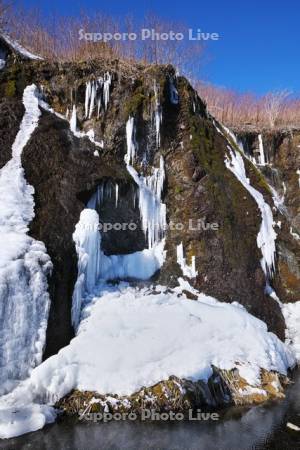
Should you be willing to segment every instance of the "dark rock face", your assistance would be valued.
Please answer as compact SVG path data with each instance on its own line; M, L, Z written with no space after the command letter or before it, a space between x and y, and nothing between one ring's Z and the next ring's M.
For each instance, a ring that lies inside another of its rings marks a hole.
M92 192L101 180L107 176L119 180L128 175L119 167L115 167L110 163L93 155L94 147L88 141L75 138L70 131L67 123L46 112L40 120L39 127L32 137L30 143L23 152L22 159L27 181L35 187L35 204L36 216L31 225L31 233L35 238L44 242L53 263L54 269L49 285L49 290L51 298L51 305L47 336L47 345L45 353L45 357L57 352L60 348L68 344L73 334L70 317L72 294L77 275L77 257L72 236L81 211L85 206L82 200L83 193L87 191Z
M11 159L12 155L12 146L16 136L19 130L20 123L22 119L24 113L24 109L22 103L15 99L8 99L4 97L0 102L0 121L1 125L0 142L0 169Z
M262 138L267 164L261 170L271 186L277 191L278 195L282 200L280 211L274 209L274 214L275 220L281 225L276 230L278 234L277 243L277 269L274 281L274 286L279 297L284 302L290 302L299 300L300 296L300 192L299 175L297 171L300 167L300 134L299 130L276 130L272 132L268 131L262 131ZM246 132L248 131L239 132L239 136L247 153L253 156L257 152L258 146L258 131Z
M79 129L86 131L92 126L97 141L104 140L104 149L98 149L99 156L94 155L96 148L87 138L77 138L71 133L68 122L44 111L39 125L23 152L22 161L27 181L35 188L35 217L30 228L31 235L44 242L54 267L49 286L51 305L45 357L49 356L68 343L73 334L71 323L71 308L72 294L77 274L77 258L72 236L81 211L99 186L111 186L111 195L105 195L101 208L101 222L137 223L136 232L111 230L102 234L102 248L106 254L124 254L144 249L147 245L141 228L139 209L133 200L137 187L128 173L124 161L126 150L125 124L129 116L134 116L136 124L137 159L135 164L141 173L148 174L151 166L157 167L160 153L164 158L166 178L163 200L166 204L169 228L166 234L167 260L155 280L170 286L177 283L177 276L183 276L176 257L176 246L182 242L188 264L195 255L198 275L192 282L196 288L223 301L239 301L251 313L264 320L272 331L284 338L284 321L278 304L264 294L265 277L260 265L261 254L257 247L256 239L261 220L260 212L254 200L225 165L224 160L228 150L228 141L216 129L213 119L207 114L205 106L185 79L178 78L179 105L170 102L170 77L175 73L169 66L148 67L129 65L116 61L95 61L89 63L60 65L43 62L17 62L0 73L0 94L4 98L0 104L0 126L3 143L0 153L0 161L2 165L10 158L12 145L23 113L21 98L25 86L33 82L42 86L45 98L55 111L64 114L76 103ZM113 75L107 111L102 107L98 118L95 112L90 120L85 118L84 107L86 82L103 75L107 70ZM157 150L153 121L154 80L159 93L162 112L161 145ZM262 192L268 202L273 201L263 176L245 158L245 166L252 185ZM288 240L280 238L278 247L281 260L288 260L294 274L297 257ZM278 291L290 289L289 272L280 268L278 278ZM119 199L116 205L116 184L119 188ZM290 208L296 208L290 192ZM184 228L176 229L176 224L182 224Z

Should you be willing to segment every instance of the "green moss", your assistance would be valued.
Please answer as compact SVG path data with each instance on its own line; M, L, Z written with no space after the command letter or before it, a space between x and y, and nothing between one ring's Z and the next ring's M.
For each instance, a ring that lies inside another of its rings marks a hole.
M5 96L10 97L11 97L15 96L16 92L16 84L15 80L8 80L5 87Z
M125 115L127 119L130 115L133 115L139 110L143 107L143 104L146 99L144 92L143 86L139 86L135 91L133 94L126 103L125 106Z
M180 194L184 190L182 186L180 186L176 185L174 188L175 195L176 194Z
M256 178L255 183L255 184L257 187L271 195L272 195L272 192L270 187L262 173L253 165L255 164L252 164L252 168Z

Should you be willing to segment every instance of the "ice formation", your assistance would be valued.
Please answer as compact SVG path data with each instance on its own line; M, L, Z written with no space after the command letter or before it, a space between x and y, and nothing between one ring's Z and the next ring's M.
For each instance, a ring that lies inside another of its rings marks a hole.
M126 125L127 151L125 158L127 169L138 186L138 196L142 227L147 238L148 248L142 251L126 255L117 255L105 256L101 249L101 234L99 230L99 217L95 209L101 212L101 206L105 195L112 197L112 184L100 184L95 193L91 196L86 209L82 212L73 237L76 247L78 258L78 276L73 294L72 311L72 322L76 330L79 323L82 305L85 297L91 294L100 280L135 278L144 280L150 278L162 265L165 259L164 244L164 237L166 226L166 206L161 200L165 179L164 162L161 155L160 160L160 167L152 169L152 175L141 177L129 163L134 160L135 149L134 136L134 118L130 117ZM118 185L115 184L115 205L118 205Z
M28 236L28 225L34 217L33 187L27 184L24 175L24 171L21 164L21 154L31 135L37 126L40 114L36 85L30 85L24 90L23 101L25 112L19 130L12 147L12 159L0 170L0 233L2 240L0 259L0 322L1 326L0 341L1 352L0 357L0 393L10 390L17 381L28 376L30 370L41 362L45 338L50 300L47 291L47 276L51 269L51 262L43 243Z
M154 114L154 118L156 134L156 143L157 149L160 145L160 129L162 121L162 110L159 97L159 91L156 82L154 84L154 97L155 105Z
M127 165L127 169L130 174L138 186L139 202L139 206L142 222L142 227L148 241L148 248L150 249L163 238L166 227L166 205L161 200L165 177L164 163L162 155L160 158L160 164L159 168L152 168L152 174L144 177L144 176L138 174L136 170L129 164L134 161L135 155L136 145L134 137L135 136L134 119L135 118L131 117L127 120L126 129L127 151L125 157L125 161Z
M127 152L125 156L125 161L127 165L129 165L133 163L135 159L136 148L135 137L134 121L134 117L130 116L126 124L126 134L127 148Z
M77 106L73 105L72 113L70 121L70 127L71 131L75 134L77 131L77 112L76 107Z
M285 319L286 325L286 343L293 351L296 356L298 363L300 362L300 301L293 303L287 303L282 305L282 311Z
M252 187L248 178L247 178L242 154L244 154L243 149L232 131L222 125L222 127L240 150L241 151L235 151L229 146L230 159L226 155L225 162L226 166L244 186L256 202L260 210L262 219L260 230L257 237L257 244L262 253L261 266L268 279L273 277L275 270L275 265L276 247L275 243L277 235L274 229L275 224L273 218L272 209L264 199L263 195L253 187ZM273 188L274 194L273 199L276 202L278 196ZM261 156L263 163L265 160L263 148ZM215 124L216 127L219 133L224 134ZM262 141L260 137L261 144L262 146Z
M257 244L262 253L262 257L261 264L265 274L269 277L273 276L275 269L275 263L276 247L275 243L277 235L274 229L274 222L271 208L265 200L262 194L253 187L251 185L249 180L246 175L244 163L242 155L238 151L234 151L228 146L230 154L230 160L226 155L225 162L226 166L236 177L243 185L254 199L256 202L260 210L262 219L260 229L257 238Z
M110 280L131 278L145 280L150 278L161 266L163 262L163 248L164 242L157 243L153 249L147 249L127 255L116 255L106 256L101 249L101 234L99 231L99 216L95 209L88 209L82 211L73 236L78 257L78 275L73 294L72 307L72 322L75 329L77 329L79 323L83 300L94 292L98 284L104 281ZM93 196L89 205L92 208L98 207L103 195L103 189L94 196Z
M138 186L139 200L139 206L143 230L147 238L149 249L153 248L155 244L161 240L164 236L166 228L166 205L160 201L163 187L164 175L164 170L163 159L161 156L160 163L160 168L154 170L152 175L144 177L143 176L139 176L135 169L131 166L127 166L127 169Z
M259 163L262 167L263 166L267 163L266 162L264 150L262 138L262 135L260 134L258 135L259 147Z
M299 189L300 187L300 169L297 169L296 174L298 175L298 179Z
M104 394L112 393L122 395L130 395L144 386L150 386L173 375L182 378L194 380L207 380L212 373L212 365L225 369L232 369L238 364L240 375L255 388L259 382L261 368L286 374L288 367L295 365L295 359L289 349L272 333L268 332L266 324L251 315L237 303L231 304L222 303L203 294L198 294L198 301L189 301L178 287L173 293L161 286L157 286L155 292L145 288L140 290L122 283L117 286L106 286L102 291L100 297L96 297L84 307L81 320L76 337L58 353L33 370L29 378L12 393L0 400L0 437L9 437L40 428L48 421L53 421L55 416L54 410L50 405L74 389L94 391Z
M119 193L119 186L116 182L115 193L115 207L118 207Z
M105 110L106 110L108 105L110 94L110 88L112 79L110 74L108 73L110 72L106 72L105 76L104 74L103 89L103 98Z
M110 94L110 89L112 78L109 72L105 72L104 77L100 77L96 80L91 80L86 83L85 100L85 117L90 119L92 117L95 107L97 107L97 115L98 117L103 103L104 110L107 110Z
M150 386L173 375L192 380L207 380L212 373L212 365L225 369L232 369L238 364L240 375L254 387L259 383L261 368L286 374L287 369L296 363L291 351L272 333L268 333L266 324L252 316L239 303L226 304L192 290L199 297L197 302L188 300L183 291L189 283L181 279L179 287L171 291L164 287L138 289L121 282L116 286L108 285L106 280L132 278L147 279L162 265L164 258L164 228L166 224L166 208L162 201L165 174L163 157L160 158L159 168L152 168L152 175L142 176L129 164L135 159L134 119L130 118L126 125L127 141L127 153L125 159L128 169L138 188L139 207L144 231L148 239L148 249L131 254L106 256L101 249L101 234L99 230L99 212L106 194L104 185L100 185L81 214L73 236L78 256L78 276L73 295L72 320L77 332L70 344L32 370L28 379L22 382L10 393L0 398L0 438L7 438L42 428L44 424L55 420L55 411L51 405L74 389L96 391L103 394L112 393L122 395L130 395L144 386ZM274 259L272 239L273 223L272 216L261 194L252 187L246 177L242 156L230 150L231 162L228 157L225 164L235 175L256 200L262 214L262 224L257 243L262 251L265 270L272 271ZM15 146L20 152L27 141L21 137L25 134L28 140L37 123L39 112L37 101L30 90L24 93L25 115L16 141L23 144ZM32 191L22 178L30 197L22 195L19 207L24 209L28 203L30 210L21 221L21 234L26 237L27 225L33 214ZM179 263L189 275L196 276L195 259L190 267L186 264L181 243L177 249ZM2 188L7 199L9 193L18 194L17 189L8 189L2 179L2 170L0 174L0 198ZM45 276L41 270L38 277L41 282L40 299L48 299L45 289ZM115 192L111 185L112 201L118 204L118 188L115 184ZM49 266L49 259L45 252L40 251L40 256ZM35 312L24 320L25 325L32 322ZM92 95L92 87L87 102L89 115ZM14 167L14 176L10 173L9 180L15 180L17 172ZM19 155L18 169L23 176ZM41 343L40 335L34 341ZM31 95L28 103L26 93ZM43 316L39 310L39 320ZM34 287L40 286L34 281Z
M189 278L194 278L196 277L198 273L196 270L196 265L195 256L192 256L192 259L190 267L187 263L186 259L184 256L183 243L182 245L182 241L177 247L177 261L180 266L182 270L183 275L184 275Z

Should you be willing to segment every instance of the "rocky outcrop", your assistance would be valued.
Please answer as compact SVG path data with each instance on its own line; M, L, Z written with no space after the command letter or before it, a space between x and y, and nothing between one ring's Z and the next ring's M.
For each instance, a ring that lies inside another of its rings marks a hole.
M281 129L272 131L266 130L249 130L245 129L241 130L237 129L236 132L244 147L245 152L251 157L258 161L259 147L259 141L258 136L261 135L261 140L265 156L265 164L259 166L261 171L268 182L275 190L280 201L279 209L274 209L274 213L275 219L280 226L277 229L278 236L277 241L277 270L275 275L274 284L277 294L282 302L291 302L299 300L300 296L300 185L299 181L300 167L300 131L296 129Z
M228 370L221 370L213 367L213 373L207 382L186 380L175 377L171 377L167 380L150 387L145 387L130 396L102 395L94 392L74 390L56 404L57 409L62 410L64 414L72 416L79 416L81 420L93 421L97 413L133 413L138 417L145 417L145 409L157 413L170 412L175 413L181 412L187 416L193 411L199 410L213 410L232 405L245 405L258 404L267 400L284 397L284 388L288 383L288 378L275 372L261 371L261 382L259 386L250 386L239 374L238 369Z
M166 235L167 260L155 280L168 285L174 285L178 275L182 275L176 256L176 248L182 241L188 265L194 255L198 274L191 282L196 288L223 301L239 301L253 314L265 321L271 330L284 338L284 322L278 302L265 295L265 276L260 263L261 255L256 242L261 216L256 203L249 193L224 164L229 144L226 136L217 130L216 124L191 86L184 77L174 78L174 69L169 66L153 66L131 65L118 61L99 60L90 62L57 64L41 61L14 61L0 72L0 126L3 144L0 153L1 164L6 164L22 111L21 97L24 87L33 82L39 86L43 97L60 117L44 110L38 127L23 152L22 161L27 181L35 188L35 217L30 229L32 236L44 242L54 267L49 284L51 306L45 357L57 352L60 348L68 343L73 334L71 323L71 299L77 272L77 260L72 235L81 211L99 185L119 186L120 200L116 208L115 195L105 197L101 215L102 222L126 222L130 219L139 225L136 233L112 231L103 237L103 248L106 254L121 254L143 249L146 245L140 226L139 212L133 200L136 184L127 172L124 160L126 149L126 122L130 116L135 118L137 147L135 164L145 175L151 166L157 167L160 155L164 157L166 176L164 198L169 226ZM285 234L279 241L278 275L275 280L277 293L288 299L291 283L298 283L294 264L298 257ZM86 83L102 77L107 73L111 75L107 108L102 101L99 115L96 108L86 118L85 109ZM245 158L247 174L254 186L272 203L272 196L263 175ZM87 137L79 137L70 131L69 123L74 105L76 105L77 127L83 132L94 129L94 140L103 144L97 146ZM159 107L162 114L162 123L159 130L160 146L158 146L153 110ZM172 101L171 90L175 82L180 102ZM297 208L290 192L290 208ZM200 218L206 228L196 226ZM281 160L288 165L282 150ZM285 176L293 177L289 168Z

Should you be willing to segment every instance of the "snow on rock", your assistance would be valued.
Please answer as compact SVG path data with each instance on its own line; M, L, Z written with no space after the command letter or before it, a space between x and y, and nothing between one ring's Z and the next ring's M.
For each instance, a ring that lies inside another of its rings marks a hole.
M177 247L177 261L180 266L182 270L183 275L184 275L189 278L194 278L197 276L198 272L196 271L196 267L195 256L192 256L192 261L190 266L187 264L186 259L184 256L183 246L182 241Z
M293 236L294 239L299 240L300 240L300 235L296 232L294 231L292 227L290 227L290 231L289 229L291 236Z
M29 379L24 382L13 392L0 400L0 415L2 422L0 437L6 437L27 426L26 432L43 425L44 422L53 420L53 410L50 405L59 398L63 397L73 389L93 391L104 394L130 395L144 386L151 386L174 375L180 378L195 380L208 380L212 372L212 365L228 370L238 366L240 374L253 388L259 385L260 369L275 370L286 375L286 370L296 362L291 352L273 333L268 332L265 323L252 316L237 303L229 304L219 302L211 297L199 293L197 301L188 300L184 295L177 297L179 292L171 292L165 288L158 286L154 293L146 288L140 290L122 283L118 286L107 286L103 288L101 294L85 306L76 337L57 354L48 359L32 371ZM44 414L44 420L31 420L31 410L33 415ZM12 418L12 407L19 413ZM49 405L42 410L42 403ZM10 427L4 427L5 420Z
M275 263L276 247L275 243L277 235L274 229L274 222L271 207L266 202L262 194L253 187L252 187L248 178L247 179L243 158L239 152L234 151L228 146L230 154L230 159L226 155L225 162L226 166L236 177L243 185L254 199L256 202L260 210L262 219L260 229L257 238L257 244L262 253L262 258L261 262L262 268L267 277L272 277L275 270Z
M87 137L95 146L102 149L104 148L104 144L103 139L99 142L95 140L95 134L93 128L86 132L78 130L77 125L77 110L76 105L73 104L72 113L69 121L68 119L69 115L67 109L67 113L65 116L57 112L46 102L39 96L39 106L43 109L53 114L62 120L67 120L70 125L70 129L74 136L78 138L83 138Z
M283 304L282 306L282 310L285 320L287 329L286 330L286 343L293 351L296 356L298 363L300 362L300 301L296 301L298 302Z
M43 58L39 56L32 53L26 49L20 44L16 41L11 38L7 34L3 33L0 33L0 38L2 38L6 43L10 47L22 56L28 59L35 60L43 60Z
M34 217L33 187L27 184L24 175L24 171L21 164L21 154L31 135L38 125L40 110L38 105L37 90L35 84L24 89L23 100L25 111L17 136L12 147L12 158L0 171L0 234L2 240L0 258L0 359L0 393L10 390L17 381L26 377L32 368L41 362L45 338L50 300L47 291L47 277L52 266L43 243L35 240L28 235L28 225Z

